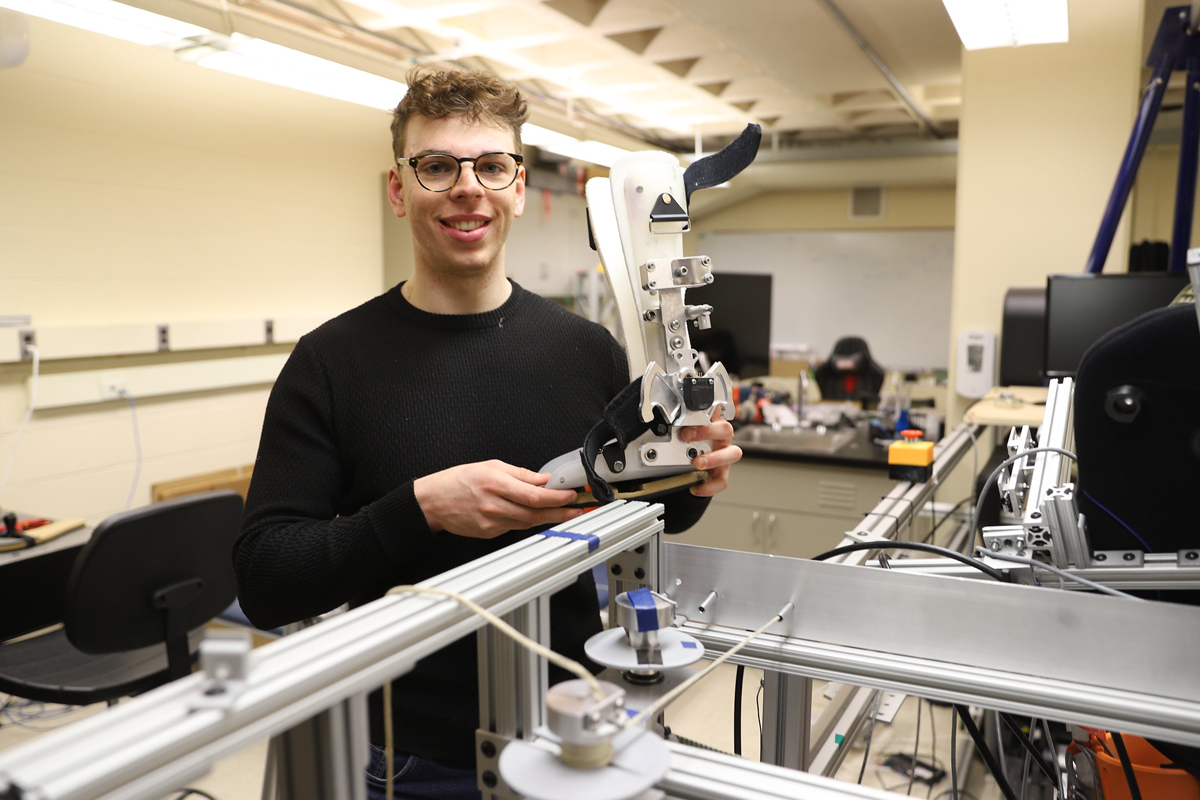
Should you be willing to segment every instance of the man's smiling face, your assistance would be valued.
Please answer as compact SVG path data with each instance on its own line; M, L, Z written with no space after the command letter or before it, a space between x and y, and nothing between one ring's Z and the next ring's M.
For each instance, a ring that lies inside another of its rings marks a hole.
M389 198L396 215L409 217L413 237L417 269L451 279L480 277L504 268L504 246L513 218L523 214L525 195L524 169L519 169L515 183L503 190L487 190L477 181L472 162L463 163L460 178L448 191L434 192L422 187L408 163L394 167L389 177ZM457 117L438 119L415 116L406 125L404 158L443 152L459 158L472 158L485 153L514 152L516 146L512 132L483 120L471 123Z

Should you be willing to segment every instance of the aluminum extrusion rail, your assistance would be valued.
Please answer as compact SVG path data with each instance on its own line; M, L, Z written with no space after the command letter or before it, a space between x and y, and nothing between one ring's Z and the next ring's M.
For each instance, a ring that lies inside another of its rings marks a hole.
M23 744L0 752L0 795L9 800L147 800L157 798L205 773L212 763L254 741L280 733L341 702L404 674L421 658L484 625L484 621L450 598L411 594L388 596L250 652L247 685L227 709L206 707L202 693L209 679L199 672ZM663 529L660 505L618 502L571 522L568 531L596 536L600 545L590 553L587 541L535 535L422 583L462 594L499 615L567 586L583 572L613 556L648 542Z
M1176 553L1147 553L1141 566L1090 567L1084 568L1067 567L1064 571L1102 585L1124 591L1141 590L1200 590L1200 563L1188 561L1186 566L1182 565ZM1014 583L1087 591L1089 587L1046 571L1015 563L990 558L985 554L980 560L985 564L1008 574ZM938 557L928 558L896 558L889 561L889 568L896 571L964 578L985 578L981 572L958 562ZM868 562L867 566L878 566L873 562Z
M899 540L900 534L910 527L918 512L932 496L942 479L956 467L972 446L976 444L984 426L963 422L935 445L933 471L934 478L929 483L899 482L857 526L846 534L839 546L868 541ZM862 564L867 560L870 551L859 551L830 559L831 563Z
M729 662L833 681L871 687L936 700L979 706L1017 714L1112 729L1200 747L1200 702L1101 687L1019 673L782 637L766 634L735 655ZM723 630L688 622L682 629L695 637L715 656L744 639L744 632Z
M797 800L843 800L848 797L863 800L890 800L903 795L820 776L670 742L670 769L656 787L679 800Z

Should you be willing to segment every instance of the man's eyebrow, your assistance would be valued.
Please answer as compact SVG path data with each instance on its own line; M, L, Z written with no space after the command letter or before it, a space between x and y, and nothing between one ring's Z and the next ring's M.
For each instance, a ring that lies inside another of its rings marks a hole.
M444 151L427 149L416 153L410 157L421 157L427 155L451 155Z

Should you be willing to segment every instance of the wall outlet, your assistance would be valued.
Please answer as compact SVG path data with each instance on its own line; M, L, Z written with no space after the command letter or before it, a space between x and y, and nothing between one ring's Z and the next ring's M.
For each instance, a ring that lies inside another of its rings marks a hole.
M113 400L122 399L122 392L127 392L127 386L125 381L120 379L106 378L100 380L100 391L102 400Z

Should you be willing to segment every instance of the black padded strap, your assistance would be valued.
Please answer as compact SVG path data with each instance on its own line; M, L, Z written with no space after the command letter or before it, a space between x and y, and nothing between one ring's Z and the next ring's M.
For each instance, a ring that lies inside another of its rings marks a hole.
M727 181L738 174L755 160L761 140L761 126L751 122L735 140L715 154L699 159L688 166L684 173L684 180L686 195L689 205L692 194L696 190L716 186Z
M594 464L607 441L615 439L622 452L628 443L649 429L650 425L641 419L641 393L642 380L640 376L615 396L606 407L600 420L589 432L580 453L583 466L594 497L603 505L613 501L615 495L610 485L596 472Z

